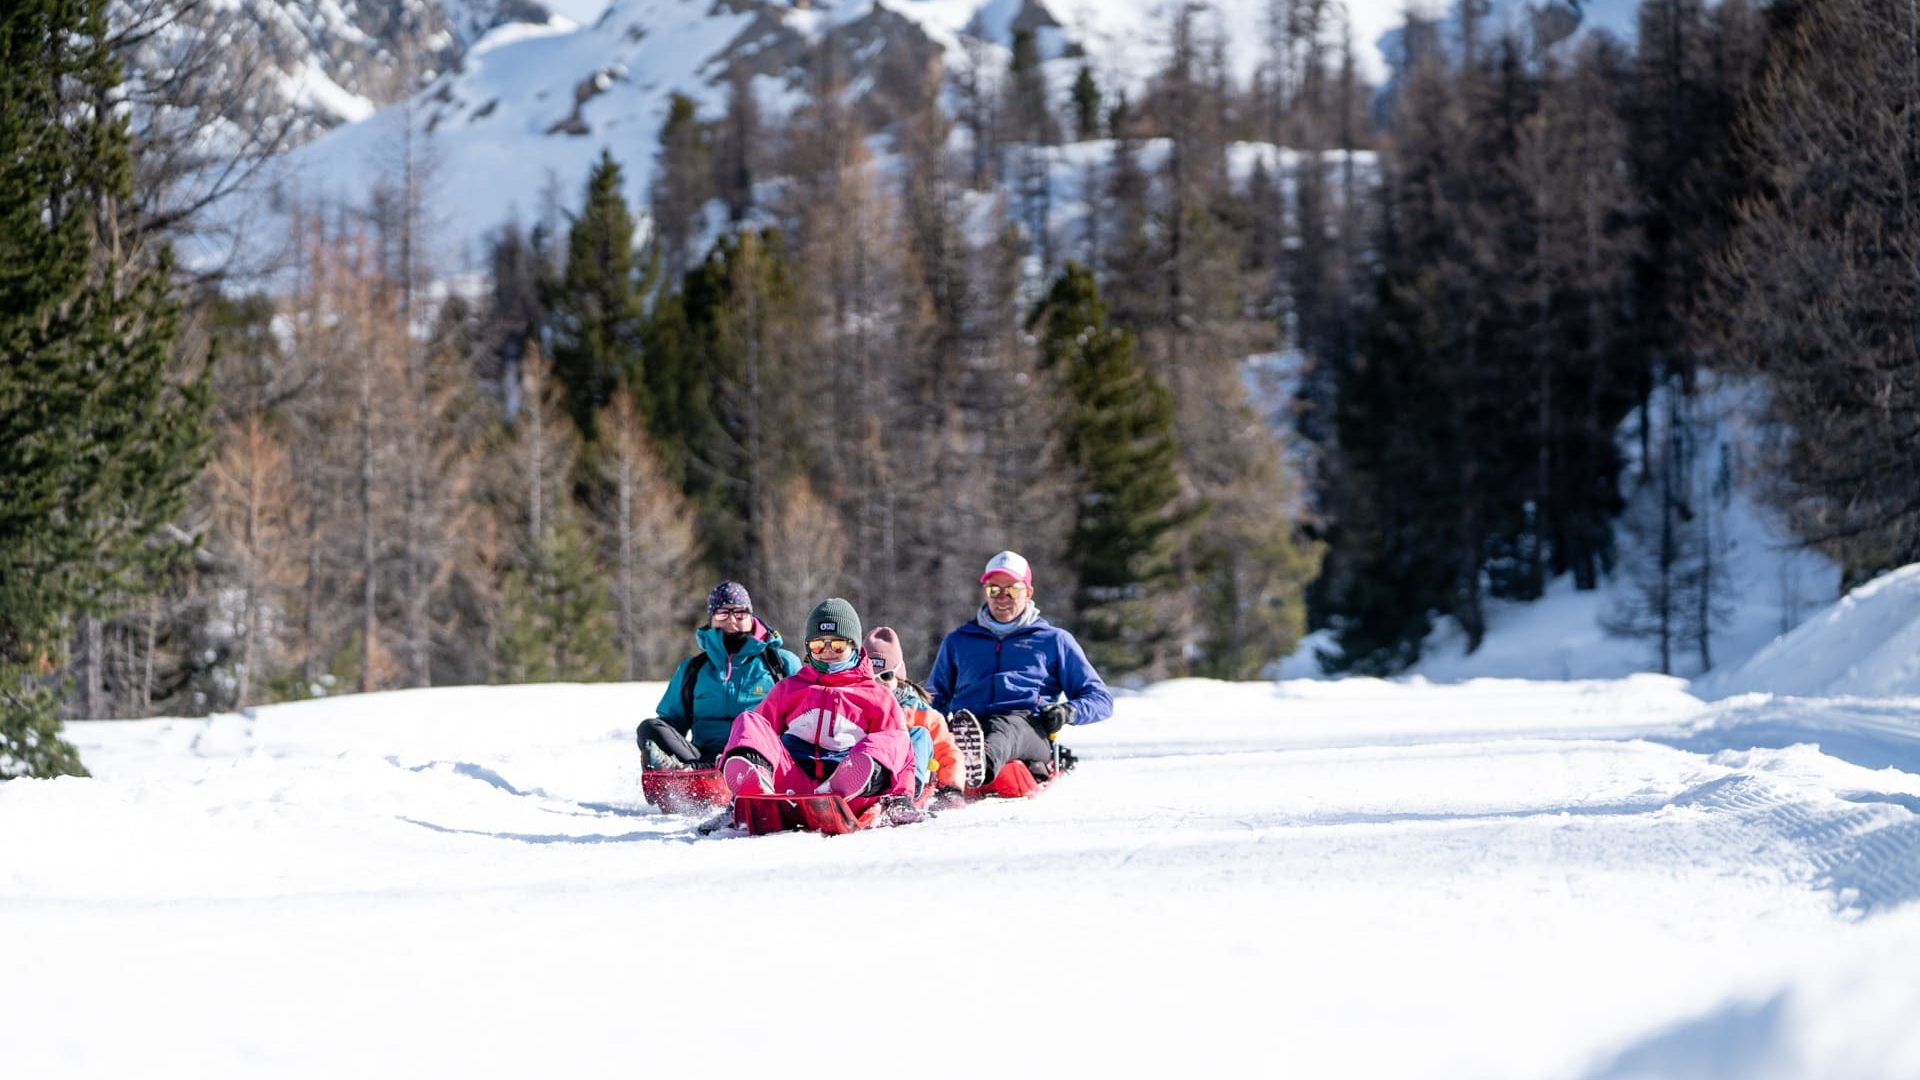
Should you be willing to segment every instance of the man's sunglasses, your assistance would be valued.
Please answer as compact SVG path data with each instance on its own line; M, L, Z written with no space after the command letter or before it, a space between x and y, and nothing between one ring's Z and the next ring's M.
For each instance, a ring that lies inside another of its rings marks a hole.
M714 610L712 614L717 618L727 618L748 616L752 615L752 609L747 607L722 607Z
M984 589L987 598L997 598L1004 594L1017 597L1026 591L1026 587L1023 583L999 584L985 584Z
M836 656L845 656L854 649L854 643L848 639L840 638L815 638L807 641L807 646L811 654L819 655L830 654Z

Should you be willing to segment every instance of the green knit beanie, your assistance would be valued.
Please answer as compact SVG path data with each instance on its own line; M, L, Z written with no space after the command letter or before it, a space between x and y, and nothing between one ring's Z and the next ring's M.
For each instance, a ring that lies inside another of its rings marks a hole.
M843 598L833 597L822 601L810 613L806 625L804 640L826 637L844 638L853 641L857 647L863 639L861 623L858 615L852 605Z

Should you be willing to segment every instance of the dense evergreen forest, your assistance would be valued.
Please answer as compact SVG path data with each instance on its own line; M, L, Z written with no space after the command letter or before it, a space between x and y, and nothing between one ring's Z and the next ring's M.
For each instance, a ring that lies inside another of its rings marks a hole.
M1726 478L1689 433L1695 392L1706 372L1761 381L1776 434L1769 495L1808 540L1863 575L1920 558L1920 272L1920 16L1890 0L1646 0L1634 44L1540 16L1524 27L1485 25L1477 2L1403 28L1387 87L1364 84L1337 2L1269 0L1264 62L1249 82L1232 77L1207 3L1169 11L1157 70L1130 87L1103 86L1088 66L1059 94L1023 30L1000 71L970 67L963 85L894 86L885 117L855 107L835 56L816 57L811 91L790 115L766 116L741 81L721 116L681 99L652 145L609 145L582 191L548 191L533 221L500 223L480 283L455 288L431 254L437 220L431 136L409 139L367 207L311 206L294 215L283 288L247 292L167 254L193 215L152 213L165 146L129 124L104 0L16 0L0 21L0 607L0 776L77 771L57 719L195 713L326 694L461 683L661 678L682 653L713 580L739 578L776 629L830 593L902 631L915 667L976 603L978 565L1005 546L1034 559L1043 610L1073 628L1110 678L1254 677L1316 627L1333 632L1327 668L1385 675L1409 665L1440 618L1479 643L1490 598L1537 598L1551 578L1632 584L1617 630L1708 661L1720 590L1712 521ZM1084 207L1061 206L1059 177L1074 171ZM642 200L622 166L654 163Z

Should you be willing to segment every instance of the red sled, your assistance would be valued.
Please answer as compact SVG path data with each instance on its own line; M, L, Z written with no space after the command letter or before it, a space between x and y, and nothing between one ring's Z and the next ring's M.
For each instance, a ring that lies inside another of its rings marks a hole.
M700 769L672 770L645 770L642 775L642 793L645 801L673 814L694 813L726 806L731 794L719 769Z
M878 825L901 825L923 820L934 793L933 786L928 784L917 799L909 801L892 798L872 802L857 815L842 796L831 794L794 795L740 795L734 797L732 811L733 824L754 836L786 831L808 831L830 836L859 831Z
M862 830L875 824L880 819L881 807L876 801L857 816L842 796L830 794L810 795L738 795L733 800L733 822L752 836L796 830L838 835Z

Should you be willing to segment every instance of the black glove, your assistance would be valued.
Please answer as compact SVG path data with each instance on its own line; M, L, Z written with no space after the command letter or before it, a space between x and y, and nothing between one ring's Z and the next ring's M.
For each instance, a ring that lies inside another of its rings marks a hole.
M943 786L938 788L930 805L935 809L942 810L957 808L965 805L965 797L962 789L956 786Z
M1056 735L1072 721L1073 713L1071 705L1063 702L1057 702L1041 708L1036 715L1042 728L1049 738Z

